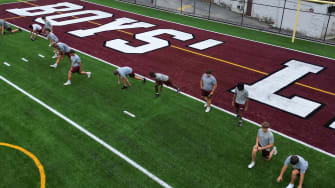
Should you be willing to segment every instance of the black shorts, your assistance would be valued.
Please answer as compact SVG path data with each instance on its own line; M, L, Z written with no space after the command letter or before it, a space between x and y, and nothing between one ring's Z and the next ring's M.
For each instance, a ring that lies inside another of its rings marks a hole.
M262 154L263 158L264 158L268 159L270 154L270 151L264 150L262 150ZM259 143L259 147L263 147L260 145Z

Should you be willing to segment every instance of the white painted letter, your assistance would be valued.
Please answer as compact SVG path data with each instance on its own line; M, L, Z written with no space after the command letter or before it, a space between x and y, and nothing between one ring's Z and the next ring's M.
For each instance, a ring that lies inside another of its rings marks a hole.
M114 21L104 25L97 27L85 30L81 30L83 29L67 32L70 34L74 35L78 37L86 37L94 35L97 33L108 31L118 30L123 29L142 28L147 28L154 27L155 25L143 22L137 22L137 20L135 20L128 18L119 18Z
M83 8L83 6L67 2L61 2L63 3L59 3L50 5L40 6L25 8L18 8L5 10L7 11L20 16L37 16L41 15L50 14L57 12L62 12L69 11L78 10ZM61 8L56 8L59 7ZM35 11L38 10L40 11Z
M47 18L53 26L63 26L78 23L95 20L99 19L108 18L113 16L113 14L97 10L83 10L85 11L74 12L62 14L55 15L49 16ZM71 16L84 15L87 14L95 14L92 16L78 18L74 18ZM67 17L70 17L71 19L63 21L56 21L56 19L65 18ZM44 24L44 22L41 18L37 18L35 21L40 23L43 24Z
M321 104L301 97L297 96L292 97L291 99L286 97L281 96L275 93L283 89L291 84L295 82L309 73L317 73L324 69L322 67L302 62L295 60L291 60L283 65L288 66L277 72L272 74L265 78L257 82L252 85L245 85L245 89L247 89L249 93L249 98L287 112L296 115L300 117L305 118L315 110L321 106Z
M155 37L156 36L164 34L168 34L173 36L172 38L182 41L186 41L194 38L192 34L179 31L171 29L157 29L155 30L135 35L135 39L137 39L149 43L136 47L135 47L128 45L129 41L124 40L120 39L111 40L106 42L105 45L107 47L124 53L128 53L141 54L145 53L159 49L169 46L169 42L165 40Z

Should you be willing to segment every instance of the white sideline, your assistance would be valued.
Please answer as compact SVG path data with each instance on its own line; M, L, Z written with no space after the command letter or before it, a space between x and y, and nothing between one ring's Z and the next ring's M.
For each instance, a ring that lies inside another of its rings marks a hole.
M301 144L305 146L320 152L329 156L333 158L335 158L335 155L333 154L316 147L294 138L275 130L273 130L271 131L286 138ZM119 66L115 65L97 57L95 57L79 50L72 48L73 49L85 55L104 63L110 66L112 66L116 68L119 68ZM211 106L219 110L227 113L234 116L237 115L220 107L216 106L212 104ZM193 99L202 103L204 103L205 102L195 97L183 92L180 92L180 94L182 94ZM261 125L251 120L244 118L243 117L244 120L249 122L259 127L261 127ZM145 78L149 81L155 83L153 82L156 82L151 79L140 75L138 75ZM30 32L24 28L16 26L15 24L11 24L28 32ZM177 91L171 87L163 86L170 89L174 91ZM43 37L41 37L45 39L47 38Z
M78 124L73 121L60 113L54 109L38 99L33 96L19 87L2 76L0 76L1 81L2 80L31 99L50 111L76 128L91 138L95 141L102 145L106 148L111 151L118 156L142 172L149 177L162 186L166 188L172 188L172 187L163 181L135 162L120 152L116 149L109 145L105 142L82 127Z

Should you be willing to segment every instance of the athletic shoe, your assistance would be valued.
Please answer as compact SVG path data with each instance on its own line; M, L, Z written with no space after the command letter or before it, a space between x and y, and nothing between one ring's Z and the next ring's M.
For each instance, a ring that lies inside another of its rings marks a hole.
M71 81L68 80L66 83L64 83L65 86L70 85L71 85Z
M204 108L208 107L207 106L207 103L205 101Z
M50 65L50 67L54 68L58 67L57 66L56 62L55 64Z
M238 126L241 127L242 125L242 121L241 119L238 123Z
M52 56L53 59L58 57L58 54L55 53L54 56Z
M159 93L156 93L155 96L155 98L159 97Z
M23 30L19 28L18 31L21 32Z
M31 38L32 42L33 41L36 39Z
M253 168L255 166L255 162L251 162L248 166L249 169Z
M177 94L179 94L181 90L179 87L177 90Z
M277 155L278 153L276 146L275 145L273 149L274 151L274 155Z
M236 118L239 119L240 118L239 114L236 114Z
M51 44L49 44L49 47L51 47Z
M121 90L122 89L127 89L129 87L125 86L122 86Z
M143 83L146 83L146 78L143 78Z
M87 72L88 79L89 78L90 78L92 73L91 72Z
M205 112L209 112L210 111L210 107L207 107L205 111Z
M294 188L294 184L290 184L292 183L288 184L289 185L285 188Z

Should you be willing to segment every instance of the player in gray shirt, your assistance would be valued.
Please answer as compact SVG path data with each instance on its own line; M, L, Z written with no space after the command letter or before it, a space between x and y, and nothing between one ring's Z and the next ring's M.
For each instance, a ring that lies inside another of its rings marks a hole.
M69 54L71 61L71 67L68 73L68 79L66 83L63 84L66 85L70 85L71 83L72 72L73 73L86 74L88 77L89 79L91 76L91 72L85 72L81 70L82 66L82 63L80 58L77 54L76 55L74 50L70 50L69 53Z
M53 32L53 27L50 22L51 21L46 20L46 17L44 16L43 15L42 19L44 22L45 23L43 28L42 31L44 34L47 28L48 29L52 32Z
M4 35L5 34L5 30L6 30L11 33L13 33L18 32L23 30L20 29L15 29L13 30L8 23L9 22L4 21L6 20L0 19L0 25L1 31L1 35Z
M59 41L58 37L53 33L49 30L51 29L46 29L45 32L47 36L47 38L50 42L49 46L51 47L54 43L58 43ZM53 57L52 55L52 58L56 58L58 57L58 53L59 53L57 48L54 48L54 53L55 53Z
M151 77L155 79L155 93L156 91L155 97L159 97L158 86L160 86L160 91L162 91L163 85L164 84L168 86L170 86L174 88L175 90L176 88L177 94L180 92L180 88L179 88L175 85L174 85L168 75L163 74L159 73L150 72L149 74L150 76Z
M117 76L118 80L118 84L120 84L120 76L123 84L123 87L120 89L125 89L129 86L131 86L131 85L128 79L127 80L127 75L128 75L132 78L134 78L138 80L143 80L144 84L146 81L146 79L145 78L141 78L135 75L135 74L132 68L125 66L127 67L121 67L117 69L112 73Z
M69 46L64 43L60 42L56 43L55 43L51 46L57 49L58 51L58 57L55 64L50 65L50 67L55 68L57 68L58 64L60 61L60 59L64 60L64 55L67 55L70 59L70 57L69 53L71 49Z
M253 168L255 165L255 161L258 151L262 151L262 155L264 159L264 160L269 161L271 160L272 156L277 154L277 150L275 146L274 148L274 137L272 133L269 129L270 125L268 122L263 122L262 124L262 128L259 129L258 132L256 139L256 143L253 148L252 153L252 160L250 164L249 163L248 168ZM271 150L272 146L273 147L273 148L271 152Z
M285 188L292 188L294 187L294 183L297 178L297 175L300 175L300 178L298 188L302 188L303 183L304 179L304 175L308 167L308 161L307 161L302 157L298 155L291 155L285 160L284 165L278 178L277 179L278 184L281 180L282 182L282 178L289 164L290 164L294 167L293 168L291 176L291 180L287 187Z
M201 98L206 102L204 106L206 108L205 112L209 112L210 111L210 107L212 102L212 97L217 87L217 83L216 78L212 75L212 71L211 70L207 70L205 74L202 75L200 82L201 94Z
M246 111L247 111L248 107L248 92L245 88L244 90L244 84L242 83L238 83L236 88L234 90L235 94L233 95L232 106L235 107L236 111L237 117L239 120L238 125L241 126L242 126L242 120L243 110Z

